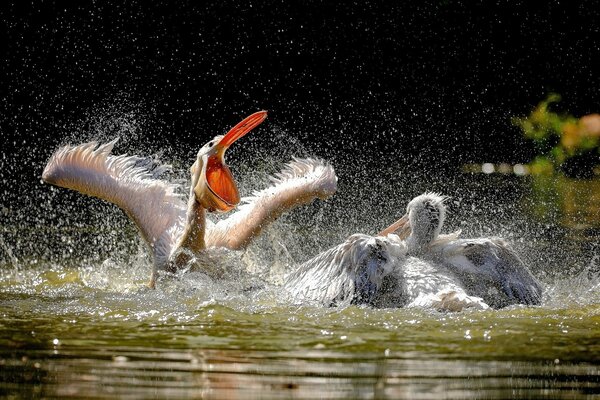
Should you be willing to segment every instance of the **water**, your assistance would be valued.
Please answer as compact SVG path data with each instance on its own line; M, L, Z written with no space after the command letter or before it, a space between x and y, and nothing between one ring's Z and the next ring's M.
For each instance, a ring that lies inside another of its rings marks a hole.
M162 279L157 290L146 289L150 260L128 220L110 205L43 185L30 189L30 204L9 209L0 238L0 398L94 397L99 398L171 398L192 397L223 398L586 398L600 395L600 281L598 183L501 175L440 174L420 176L380 168L376 180L362 169L356 171L340 170L340 191L336 198L295 211L280 220L243 254L221 254L230 268L243 268L269 284L262 292L238 290L231 282L212 282L198 272ZM447 230L462 228L466 236L502 235L511 241L545 286L543 306L453 313L400 309L372 309L353 306L339 310L282 303L276 285L285 271L354 232L374 232L400 216L409 198L426 190L435 190L453 196ZM261 185L261 179L274 168L265 158L238 168L242 192Z

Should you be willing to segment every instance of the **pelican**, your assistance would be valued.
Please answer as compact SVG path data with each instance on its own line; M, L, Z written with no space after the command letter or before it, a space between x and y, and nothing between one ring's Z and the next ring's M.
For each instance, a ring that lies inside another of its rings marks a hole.
M365 305L381 308L394 308L398 307L434 309L441 311L460 311L467 308L482 309L490 308L480 298L468 295L451 273L430 262L409 255L407 243L392 233L386 236L373 236L362 234L354 234L341 244L329 249L303 264L286 278L284 287L294 302L306 302L328 306Z
M378 307L415 307L448 311L460 311L468 308L475 309L501 308L513 304L539 304L541 300L541 287L518 256L505 241L497 238L459 239L460 231L447 235L439 234L446 215L445 198L436 194L427 193L414 199L408 204L406 215L387 228L374 236L359 234L352 235L343 243L324 252L304 263L287 277L284 286L294 301L306 301L329 306L363 304Z
M243 249L270 223L287 210L310 202L316 198L325 199L334 194L337 189L337 178L331 165L316 159L294 159L286 165L280 173L271 178L273 185L241 200L233 177L224 160L224 154L228 147L263 122L267 115L267 111L259 111L242 120L226 134L217 136L201 148L190 170L191 180L187 205L180 194L180 185L161 179L162 174L171 168L167 165L158 165L142 157L110 154L118 138L102 145L95 141L74 146L68 145L61 147L52 155L43 172L42 179L50 184L70 189L111 202L121 208L138 228L142 238L149 245L153 258L152 272L149 287L155 288L158 272L162 270L173 270L186 264L197 253L209 247L222 247L234 250ZM228 212L241 202L241 206L230 217L214 223L206 219L206 212Z
M507 241L497 237L468 239L460 239L460 231L445 235L440 234L447 212L445 202L447 198L434 193L426 193L411 200L408 205L404 216L377 235L384 236L397 232L400 239L406 238L407 254L431 262L444 268L445 272L454 276L461 287L471 296L483 299L484 303L494 308L500 308L515 304L537 305L541 303L542 287Z

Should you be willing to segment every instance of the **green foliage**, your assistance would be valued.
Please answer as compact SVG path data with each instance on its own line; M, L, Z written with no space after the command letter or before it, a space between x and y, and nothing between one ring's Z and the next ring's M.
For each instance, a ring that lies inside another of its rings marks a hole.
M587 115L579 119L567 114L561 114L551 111L551 105L560 101L560 95L552 93L535 107L528 117L514 118L513 123L521 128L525 137L533 141L538 154L530 165L533 174L550 174L560 169L564 171L568 170L575 175L586 174L587 170L592 171L594 165L598 163L600 152L600 114ZM582 168L586 171L577 171Z

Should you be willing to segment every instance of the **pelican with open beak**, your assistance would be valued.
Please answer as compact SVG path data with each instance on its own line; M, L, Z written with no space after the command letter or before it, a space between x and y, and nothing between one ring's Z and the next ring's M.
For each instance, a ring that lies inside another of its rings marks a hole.
M196 160L190 169L191 175L191 183L186 216L186 221L183 232L176 245L171 252L169 270L174 270L189 261L193 254L206 248L205 236L206 228L206 211L213 212L227 212L233 209L240 201L238 189L231 172L224 159L225 152L231 145L264 121L267 115L267 111L259 111L244 119L230 130L227 134L217 136L199 150ZM150 282L152 286L156 278L155 272Z
M245 200L241 200L235 181L224 159L225 152L234 143L262 123L267 115L267 111L259 111L244 119L224 135L216 137L201 148L191 169L191 182L187 204L182 198L180 185L160 178L171 166L162 165L150 158L122 155L117 156L110 154L118 138L104 144L90 142L75 146L67 145L60 148L51 156L42 174L42 179L48 183L73 190L108 201L120 207L138 227L142 237L152 250L153 262L150 286L155 287L158 271L176 269L188 262L194 254L208 247L222 247L234 250L243 249L267 226L285 211L318 198L325 199L334 194L337 188L337 178L331 165L320 160L310 159L295 159L288 163L281 172L271 179L272 186L255 193ZM228 212L241 202L241 206L227 218L215 224L206 218L206 212Z
M226 212L232 210L240 201L238 190L230 170L224 160L225 151L234 143L264 121L267 115L267 111L260 111L246 118L235 126L225 136L218 136L204 146L198 153L197 159L191 168L192 178L192 187L196 199L208 212Z

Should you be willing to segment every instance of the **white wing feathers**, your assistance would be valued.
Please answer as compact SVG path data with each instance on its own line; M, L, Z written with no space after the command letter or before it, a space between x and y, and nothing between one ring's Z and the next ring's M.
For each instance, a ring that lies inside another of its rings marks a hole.
M406 247L403 242L393 243L386 238L372 236L360 234L354 234L346 239L343 243L323 252L300 266L286 278L284 287L291 296L293 301L310 301L329 306L340 306L352 304L368 304L378 306L386 300L382 297L382 287L384 279L392 273L396 265L401 265L406 256Z
M158 252L170 252L170 238L165 237L165 233L172 232L182 221L185 215L185 204L178 191L178 185L157 178L171 167L166 165L157 165L149 159L123 155L115 156L110 153L118 138L104 144L99 144L95 141L75 146L67 145L60 148L52 155L45 168L42 177L45 182L71 189L114 203L126 212L139 228L143 237L152 247L156 245L161 248ZM166 241L158 244L157 241Z
M267 226L283 213L297 206L309 203L316 198L326 199L335 193L337 189L337 179L333 167L322 160L295 158L271 179L273 185L260 191L255 192L252 196L242 199L243 204L228 218L208 227L206 246L220 246L235 250L243 248Z
M110 153L118 139L104 144L91 142L75 146L67 145L60 148L52 155L45 168L42 177L48 183L70 189L111 202L123 209L139 228L143 239L152 247L156 266L164 268L185 223L186 205L179 192L180 186L158 178L164 172L170 170L170 166L157 164L150 159L123 155L115 156ZM294 159L278 174L271 178L273 185L244 199L239 209L228 218L215 224L207 223L206 246L220 246L235 250L243 248L267 226L284 212L297 206L308 203L317 198L325 199L334 194L337 188L337 179L333 167L321 160L309 159Z
M311 301L328 306L333 305L349 305L355 294L357 266L363 254L359 251L370 237L365 235L356 234L351 236L343 243L323 252L301 265L287 277L284 287L289 293L294 301Z
M461 280L463 285L469 293L482 298L492 307L499 308L512 304L540 304L542 294L542 286L531 273L525 264L507 242L499 238L482 238L478 239L459 239L443 247L443 264Z

